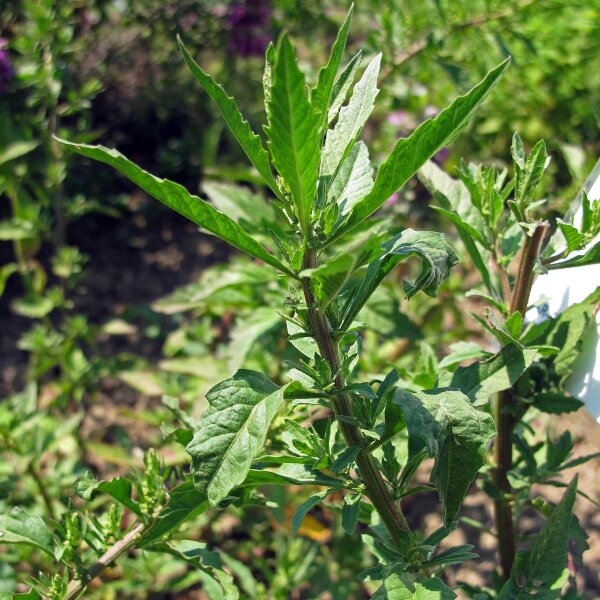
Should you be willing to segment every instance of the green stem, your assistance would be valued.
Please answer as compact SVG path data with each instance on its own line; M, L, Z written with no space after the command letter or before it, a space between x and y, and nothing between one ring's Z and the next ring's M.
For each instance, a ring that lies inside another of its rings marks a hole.
M394 500L372 456L365 446L365 440L359 428L344 420L339 420L339 426L349 447L363 447L356 460L358 468L366 489L366 494L381 517L395 543L399 546L410 528L400 508ZM334 376L335 389L339 390L347 386L342 373L338 346L334 341L326 318L317 310L309 279L305 278L301 281L308 310L308 317L310 326L321 355L327 361ZM332 402L335 416L352 417L352 401L349 394L337 391ZM307 248L304 260L304 269L315 269L317 265L316 255L313 250Z
M494 454L495 469L493 475L495 484L499 491L499 496L495 501L495 516L499 547L500 565L505 579L509 578L516 553L515 530L511 503L512 489L507 475L512 468L512 436L516 421L510 410L515 401L511 389L499 393L495 408L495 418L497 433ZM534 266L539 254L542 242L549 226L546 222L539 223L531 237L527 236L520 257L518 271L510 303L510 313L519 312L524 316L527 310L532 286L535 278Z
M28 464L27 472L35 482L37 486L47 511L49 518L56 521L56 515L50 494L49 494L43 477L34 465L33 461Z

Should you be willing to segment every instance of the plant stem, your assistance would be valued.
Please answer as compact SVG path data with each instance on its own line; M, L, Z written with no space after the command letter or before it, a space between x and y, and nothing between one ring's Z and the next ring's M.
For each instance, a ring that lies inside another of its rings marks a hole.
M511 499L512 489L507 475L512 468L512 436L516 421L509 409L515 401L511 389L499 393L495 409L495 418L497 433L494 454L495 467L493 477L501 497L495 500L495 516L499 545L500 564L505 580L509 577L516 554L515 527L512 512ZM511 298L509 313L519 312L524 316L527 310L532 285L535 278L534 266L540 251L541 245L548 227L546 221L538 224L531 237L527 236L520 257L517 275Z
M56 521L56 515L50 494L49 494L43 477L34 465L32 460L27 467L27 472L35 482L45 505L49 518Z
M64 600L71 600L78 597L81 592L85 589L89 582L99 575L100 573L119 557L127 552L135 546L142 534L145 528L145 523L138 523L133 529L117 542L90 567L85 572L80 579L72 581L68 584L67 591Z
M365 440L359 428L341 419L339 424L348 447L363 447L356 460L359 471L366 488L366 493L385 524L392 538L397 545L401 545L406 532L410 532L410 528L400 508L392 497L389 489L376 465L373 457L365 446ZM316 308L316 303L310 284L310 279L303 277L302 282L304 294L308 310L308 317L310 326L321 355L329 364L331 371L334 375L334 383L337 390L344 388L346 384L342 372L338 346L334 341L326 318ZM339 391L333 401L333 409L336 416L352 417L352 401L350 395ZM307 249L304 258L304 269L315 269L317 265L316 255L312 249Z

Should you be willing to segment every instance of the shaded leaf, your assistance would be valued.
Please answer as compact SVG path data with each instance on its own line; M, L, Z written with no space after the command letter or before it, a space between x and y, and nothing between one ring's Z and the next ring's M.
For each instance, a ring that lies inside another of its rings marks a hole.
M495 427L491 415L477 410L465 395L458 390L446 389L431 390L414 393L399 389L394 392L393 402L398 404L403 410L409 434L409 452L412 457L425 448L435 461L431 476L432 482L437 488L443 508L444 522L447 526L453 521L467 492L479 469L483 466L486 447L495 434Z

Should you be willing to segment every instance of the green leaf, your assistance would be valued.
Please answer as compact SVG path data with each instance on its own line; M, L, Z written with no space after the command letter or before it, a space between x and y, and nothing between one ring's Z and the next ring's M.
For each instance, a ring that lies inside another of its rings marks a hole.
M8 514L0 515L0 545L5 544L22 544L32 546L42 550L51 556L54 557L53 548L52 535L41 517L31 515L21 508L16 506Z
M230 372L234 372L243 366L245 360L252 347L260 337L281 324L281 318L271 307L258 307L246 316L237 319L230 333L230 341L227 351L227 367Z
M577 411L584 406L583 402L573 397L568 396L561 392L551 392L543 392L535 396L534 401L534 406L541 411L550 414L560 414Z
M328 201L337 203L340 217L348 214L354 205L368 194L373 186L373 169L370 163L368 149L363 142L359 141L352 148L340 168L328 191Z
M324 263L315 269L310 269L311 284L316 299L319 304L319 309L322 313L338 294L351 275L355 265L355 259L349 254L341 254L336 257ZM309 274L305 271L300 274Z
M360 512L360 504L361 494L349 494L344 497L344 504L342 508L342 527L349 535L353 534L357 525Z
M333 178L357 140L374 107L375 98L378 94L377 81L381 60L381 54L378 54L369 64L362 77L358 82L347 105L340 110L338 119L333 129L328 131L321 159L320 176L326 178Z
M459 367L453 374L447 373L440 380L441 385L460 389L476 406L486 405L491 395L510 388L539 357L537 350L531 349L522 349L513 344L509 344L492 357L482 361L473 363L465 367Z
M327 65L320 70L318 82L311 94L311 100L314 110L318 113L323 113L326 117L330 106L330 102L335 81L343 56L346 44L350 22L353 11L353 6L351 6L333 45Z
M334 120L346 98L348 92L353 82L362 58L362 51L358 51L351 59L335 82L332 90L330 107L328 113L328 125Z
M593 245L582 254L580 254L559 262L553 262L545 266L550 270L556 270L566 268L596 264L600 263L600 242Z
M97 481L88 471L82 478L78 479L75 485L75 491L77 495L86 500L91 500L99 493L105 493L109 495L121 504L129 509L138 516L143 516L140 507L132 498L133 485L129 479L118 477L108 481Z
M451 389L438 389L413 393L399 389L394 392L393 401L401 407L404 413L409 434L409 452L412 457L417 454L424 448L428 449L429 456L436 460L430 478L438 491L442 505L445 525L450 524L455 518L462 502L479 469L483 466L487 445L496 433L492 416L477 410L462 392Z
M291 271L272 255L259 243L252 238L243 228L230 218L217 210L200 198L191 194L182 186L168 180L158 178L145 171L130 161L118 151L109 149L102 146L94 146L70 143L64 140L59 141L84 156L110 165L152 196L180 214L242 251L274 267L291 276Z
M376 590L372 597L372 600L451 600L456 598L456 594L445 584L438 578L419 578L415 580L415 577L408 573L393 573L385 578L381 587Z
M160 512L153 522L151 527L145 532L137 547L143 547L149 545L177 528L183 523L206 511L208 504L206 497L199 493L190 480L170 490L167 504Z
M476 86L464 96L458 98L435 118L424 122L409 137L398 141L387 160L380 167L373 189L364 199L356 204L348 220L329 241L351 230L375 212L388 198L405 184L423 165L431 157L454 140L468 124L473 114L501 78L508 66L510 60L506 60L492 71Z
M576 227L557 218L557 225L564 237L567 244L566 252L569 254L574 251L578 250L582 247L584 240L583 234L578 231Z
M19 268L17 263L7 263L0 268L0 298L4 293L6 286L6 284L10 276L15 273L18 272Z
M296 509L292 517L291 521L294 533L297 533L304 519L310 510L316 506L332 493L338 489L336 488L322 491L310 497L300 505Z
M597 306L600 301L600 286L582 302L569 307L557 318L548 341L551 345L558 347L559 351L552 362L556 372L563 382L571 373L573 364L581 352L582 340L588 329L594 322L594 317Z
M222 87L214 81L212 77L205 73L193 59L178 36L177 41L185 61L195 77L205 91L217 104L229 128L252 163L274 193L280 197L280 193L272 173L267 152L260 137L252 131L248 122L241 114L234 99L228 95Z
M287 36L283 35L278 44L276 61L273 67L271 97L266 107L269 126L266 128L273 163L281 176L289 187L293 196L302 230L307 232L311 216L312 208L316 193L318 172L321 150L320 134L321 122L320 116L314 112L308 98L304 76L298 67L294 50Z
M21 141L15 142L2 149L0 153L0 166L5 163L25 155L29 153L40 144L36 141Z
M534 596L541 597L543 592L549 591L562 577L567 564L567 547L569 539L571 518L577 490L577 477L575 477L568 487L560 503L556 506L542 531L537 535L531 549L519 555L511 572L511 578L503 587L497 600L520 600Z
M263 231L268 227L274 227L272 210L260 195L253 194L248 187L218 182L204 181L202 187L217 210L243 225L252 225L257 231Z
M366 302L386 276L399 262L411 256L415 255L421 258L423 263L422 270L416 281L412 283L405 282L405 288L408 298L412 297L417 291L422 290L430 296L435 296L440 285L449 274L450 270L458 261L458 257L452 248L446 242L443 234L434 232L419 232L411 229L407 229L396 237L382 245L384 253L380 258L369 264L363 280L355 291L351 293L342 311L343 318L341 329L347 329Z
M263 446L269 425L281 406L283 399L284 388L277 386L262 374L254 371L240 370L233 377L218 384L209 391L206 396L210 405L199 421L200 428L186 449L192 458L192 472L195 484L201 493L206 494L211 506L215 506L228 494L230 490L244 481L253 461Z
M531 152L526 158L521 139L516 132L513 137L512 151L515 171L515 200L523 218L528 207L532 199L533 192L537 186L549 162L544 141L540 140L534 147Z

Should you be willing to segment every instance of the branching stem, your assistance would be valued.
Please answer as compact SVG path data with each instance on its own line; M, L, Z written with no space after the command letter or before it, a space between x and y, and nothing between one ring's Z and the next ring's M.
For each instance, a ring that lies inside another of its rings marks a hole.
M119 557L134 548L142 535L146 525L142 522L140 522L120 540L117 542L90 567L85 572L81 578L70 582L68 585L66 594L64 600L72 600L78 597L90 582Z
M360 446L364 448L359 454L356 460L359 471L366 488L366 493L385 524L395 544L400 545L406 532L410 532L410 528L400 508L395 501L372 456L365 446L365 440L359 428L341 419L339 425L348 446L353 447ZM304 278L302 282L304 295L308 309L308 317L310 326L321 355L329 364L331 372L335 374L335 387L338 391L346 386L342 372L338 346L333 339L326 317L317 310L316 303L310 284L310 279ZM336 416L352 417L352 403L350 395L339 391L333 401L333 409ZM304 263L304 269L314 269L317 265L316 255L313 250L307 249L305 254Z

